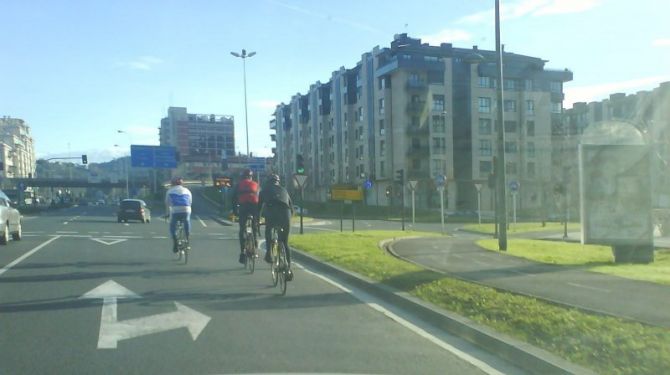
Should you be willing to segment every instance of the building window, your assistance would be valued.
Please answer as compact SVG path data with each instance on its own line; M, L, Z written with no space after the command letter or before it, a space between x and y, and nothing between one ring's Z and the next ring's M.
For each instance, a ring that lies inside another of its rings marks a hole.
M379 113L380 115L384 115L384 98L380 98L382 99L379 99Z
M378 82L379 86L378 86L380 90L383 90L385 87L385 77L379 77Z
M444 111L444 95L433 95L433 111L437 111L440 112Z
M479 97L478 100L478 112L481 113L490 113L491 111L491 98L483 97Z
M490 82L490 78L485 76L480 76L479 79L478 86L484 88L489 88L491 84Z
M504 108L505 112L516 112L516 101L514 100L505 100L504 103Z
M534 113L534 101L532 100L526 100L526 113L529 115L533 115Z
M362 107L358 107L357 114L358 121L361 122L363 121L363 114Z
M385 133L385 124L384 119L380 119L379 122L379 133L382 137Z
M551 112L556 114L560 114L562 111L562 103L560 102L551 102Z
M384 178L385 176L385 163L384 161L380 161L380 170L378 172L379 177Z
M379 145L379 153L380 157L384 157L385 155L385 142L384 140L380 140Z
M527 155L530 157L535 157L535 146L534 142L528 142L527 145Z
M526 125L527 136L535 136L535 125L534 121L528 121L527 120Z
M530 91L532 91L534 86L533 84L533 80L528 79L526 80L525 81L525 90Z
M491 119L484 118L480 118L479 121L479 134L482 135L488 135L492 134Z
M533 162L528 162L527 165L527 176L530 177L534 177L535 175L535 163Z
M418 74L414 73L410 73L412 74L409 74L408 81L413 84L417 84L420 83L420 79Z
M434 159L432 160L433 168L432 175L443 174L444 174L445 168L445 161L441 159Z
M443 153L445 149L445 138L441 137L433 137L433 152L438 153Z
M562 89L562 83L559 81L550 81L550 92L555 93L561 93Z
M516 162L507 162L506 165L506 173L509 174L517 174L517 166Z
M517 142L515 141L506 141L505 144L505 152L508 153L517 153Z
M517 130L517 122L515 121L504 121L505 128L505 132L508 133L515 133Z
M439 115L437 115L432 117L433 131L435 133L444 133L445 131L445 124L444 117Z
M413 169L417 170L417 171L421 169L421 160L419 159L413 159L412 165Z
M480 176L484 176L490 174L492 171L492 161L479 161L479 170Z
M480 140L479 152L480 156L491 156L492 154L492 144L491 140Z
M516 90L517 87L516 80L511 79L508 79L504 80L504 89L507 90Z

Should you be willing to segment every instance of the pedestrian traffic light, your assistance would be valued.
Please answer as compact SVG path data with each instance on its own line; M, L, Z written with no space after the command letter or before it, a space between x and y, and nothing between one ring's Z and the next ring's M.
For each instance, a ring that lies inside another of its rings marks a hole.
M300 154L299 153L296 157L296 173L300 175L304 175L305 173L304 159L302 155Z
M88 163L87 159L87 155L83 154L85 155L81 155L82 164L86 164Z
M400 170L396 170L396 174L395 177L396 182L401 183L399 184L404 184L404 169L398 169Z

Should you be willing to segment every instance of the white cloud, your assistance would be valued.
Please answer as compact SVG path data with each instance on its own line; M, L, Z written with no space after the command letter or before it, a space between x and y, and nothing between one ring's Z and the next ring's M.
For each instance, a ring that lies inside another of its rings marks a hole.
M653 40L652 45L652 46L657 47L670 47L670 38L660 38Z
M163 63L162 59L152 56L142 56L133 60L119 63L117 65L128 68L136 70L150 70L156 65Z
M564 106L567 108L571 107L576 102L587 102L605 99L611 94L620 92L633 93L642 90L652 89L661 83L670 80L670 75L655 76L636 79L617 82L574 87L565 87L565 97Z
M252 107L260 109L270 110L274 110L276 107L280 102L275 100L256 100L251 103Z
M506 2L501 4L501 20L509 20L530 15L534 17L556 14L578 13L587 11L600 5L602 0L522 0L511 3ZM494 8L483 11L477 12L463 17L456 21L459 24L471 24L492 23L494 20Z
M444 29L433 34L426 35L420 36L422 41L431 45L439 45L442 43L450 43L462 41L468 41L472 39L472 35L468 32L464 30L456 29Z

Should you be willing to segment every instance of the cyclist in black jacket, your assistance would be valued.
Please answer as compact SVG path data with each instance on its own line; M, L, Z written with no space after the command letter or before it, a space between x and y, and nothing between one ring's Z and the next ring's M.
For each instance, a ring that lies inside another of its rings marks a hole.
M270 247L271 241L271 230L274 226L283 230L278 232L278 240L285 246L287 257L287 261L289 266L288 277L289 282L293 278L293 274L290 268L291 260L290 249L288 245L288 241L291 218L293 211L291 199L286 189L279 184L280 180L278 175L272 174L263 188L260 193L259 201L259 205L266 224L265 234L266 240L266 250L265 261L271 263Z

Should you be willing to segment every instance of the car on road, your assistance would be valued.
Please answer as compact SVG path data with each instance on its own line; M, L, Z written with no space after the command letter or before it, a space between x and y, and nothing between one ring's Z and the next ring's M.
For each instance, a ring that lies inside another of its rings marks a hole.
M147 205L143 200L137 199L125 199L120 202L118 209L117 216L117 222L127 222L130 220L138 220L144 223L149 223L151 219L151 214L150 210Z
M21 240L22 236L22 224L20 212L11 206L11 200L4 192L0 191L0 223L2 223L2 227L0 227L0 244L4 245L8 243L10 236L14 240Z

